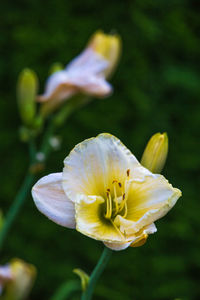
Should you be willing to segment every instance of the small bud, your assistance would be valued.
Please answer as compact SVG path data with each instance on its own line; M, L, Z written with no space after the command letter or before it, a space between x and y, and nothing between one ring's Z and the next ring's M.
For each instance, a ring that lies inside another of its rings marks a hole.
M19 259L13 259L7 266L8 269L10 273L10 280L5 283L4 288L3 300L22 300L26 299L29 294L34 282L36 275L36 270L34 266L26 263L23 261Z
M167 133L163 133L163 134L158 133L154 135L153 135L149 141L145 149L141 160L141 164L152 172L155 173L161 173L162 170L165 164L168 152L168 138Z
M81 280L81 286L83 291L85 291L88 285L89 279L90 279L88 274L82 270L77 268L78 269L74 269L73 272L79 276Z
M51 65L53 66L50 67L49 74L51 75L56 72L59 71L63 70L64 68L63 64L58 62L55 63Z
M32 70L28 69L24 69L20 74L18 79L17 86L17 96L19 111L22 120L25 125L31 125L35 116L36 110L36 100L35 102L38 86L38 80L36 74Z

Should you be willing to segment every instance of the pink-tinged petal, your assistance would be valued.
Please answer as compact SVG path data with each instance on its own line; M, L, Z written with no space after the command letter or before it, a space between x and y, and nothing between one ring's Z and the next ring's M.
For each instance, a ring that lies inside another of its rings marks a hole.
M103 97L109 95L112 91L112 86L105 80L103 76L103 72L108 65L108 62L104 58L97 54L91 49L87 49L76 58L67 66L65 70L58 71L51 75L47 81L44 94L37 97L38 102L55 101L62 102L62 100L66 100L76 93L81 92L93 96Z
M75 88L80 92L91 96L102 97L108 96L112 91L112 87L102 76L98 76L88 73L89 74L81 72L80 73L74 74L72 75L74 76L70 76L68 83Z
M104 71L105 71L109 64L109 62L100 55L94 51L94 50L89 47L88 47L79 55L74 59L67 65L65 70L69 73L73 74L75 70L77 74L81 72L89 74L103 75Z
M51 220L60 225L70 228L75 228L76 224L75 223L75 212L74 205L69 199L64 192L62 185L62 173L54 173L40 179L34 186L32 190L32 195L35 203L39 211L45 215Z
M70 85L69 81L69 77L67 72L63 70L64 71L59 71L52 74L48 79L46 83L45 91L43 95L39 95L36 99L40 102L52 101L56 101L60 102L69 98L75 93L77 92L75 88Z

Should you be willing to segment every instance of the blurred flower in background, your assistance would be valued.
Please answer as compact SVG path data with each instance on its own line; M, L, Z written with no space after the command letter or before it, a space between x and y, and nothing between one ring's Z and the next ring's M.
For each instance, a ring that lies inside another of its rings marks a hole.
M30 292L34 283L34 282L36 275L36 269L33 265L25 263L25 262L19 259L12 259L10 263L6 265L2 266L0 266L0 291L1 299L4 300L22 300L26 299Z
M0 295L2 295L3 288L7 283L8 282L13 279L12 273L11 271L11 267L8 265L3 265L5 266L0 266Z
M63 173L55 173L44 177L37 182L32 190L33 198L38 209L50 219L63 226L76 229L85 235L98 240L103 241L106 246L114 250L121 250L130 246L135 247L143 245L149 235L157 231L154 221L164 216L175 204L178 199L181 195L181 191L175 188L161 175L152 173L141 165L130 151L115 137L109 134L101 134L94 138L88 139L77 145L64 160L64 168ZM152 159L151 154L148 158Z
M44 94L37 97L39 102L46 102L47 106L56 107L61 103L77 93L82 93L90 96L101 97L108 96L112 91L112 87L106 80L113 72L118 62L121 50L121 40L119 36L115 34L113 35L105 34L101 31L97 31L90 40L85 50L70 63L66 67L64 70L59 70L53 73L47 80Z

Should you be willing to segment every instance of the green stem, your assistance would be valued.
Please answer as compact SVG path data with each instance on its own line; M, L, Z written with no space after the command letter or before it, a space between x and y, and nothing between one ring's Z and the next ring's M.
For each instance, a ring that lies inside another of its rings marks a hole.
M8 232L20 210L35 179L35 175L28 172L23 183L9 210L2 227L0 233L0 250L2 249L4 241ZM63 124L73 111L78 108L82 105L87 104L91 99L87 97L83 96L79 98L74 102L70 102L69 107L59 113L50 120L48 127L43 139L41 148L40 152L42 152L45 156L45 160L46 160L51 150L50 139L53 135L56 128L57 127ZM38 161L36 159L36 154L37 150L35 145L35 141L33 138L29 143L30 166L31 165Z
M30 163L33 163L34 162L36 158L36 154L37 150L36 148L35 141L36 140L32 139L29 141L29 149Z
M27 194L31 187L33 183L35 176L35 175L28 173L24 180L24 181L22 185L9 210L2 227L0 233L0 250L2 249L4 241L7 235L9 230L12 225L22 206L26 198Z
M40 151L38 152L42 152L45 156L45 161L46 159L49 154L49 153L51 150L50 142L50 138L53 136L55 129L54 119L51 119L49 122L49 124L45 133L41 147Z
M97 264L90 277L89 283L87 288L85 292L82 295L81 300L91 300L92 298L93 293L98 280L99 279L107 264L111 256L112 252L112 250L111 250L106 247L105 247L103 252Z

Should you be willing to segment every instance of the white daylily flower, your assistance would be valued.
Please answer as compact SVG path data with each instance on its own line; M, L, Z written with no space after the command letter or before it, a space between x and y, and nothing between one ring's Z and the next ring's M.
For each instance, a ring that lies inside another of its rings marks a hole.
M55 173L44 177L37 182L32 190L33 198L38 209L50 219L58 224L66 227L73 228L86 235L97 240L103 241L106 246L115 250L121 250L131 246L135 247L144 244L149 234L156 232L156 228L154 222L165 215L175 204L177 200L181 195L181 191L173 187L162 175L154 174L142 166L131 152L115 137L109 134L101 134L96 137L86 140L76 146L64 160L64 168L62 173Z
M69 98L75 94L80 92L91 96L102 97L109 95L112 91L112 86L104 79L112 72L118 61L121 47L120 38L116 35L107 35L102 32L98 31L92 38L87 47L82 53L68 64L64 70L58 71L51 75L47 81L44 94L38 97L38 101L42 102L53 101L57 103L57 104Z

